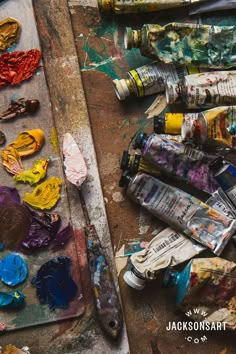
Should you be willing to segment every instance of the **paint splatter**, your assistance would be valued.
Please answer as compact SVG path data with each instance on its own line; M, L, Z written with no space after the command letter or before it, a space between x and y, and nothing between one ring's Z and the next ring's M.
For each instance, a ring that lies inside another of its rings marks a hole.
M56 128L54 126L51 130L50 143L52 144L54 153L57 154L59 153L59 144L57 134Z

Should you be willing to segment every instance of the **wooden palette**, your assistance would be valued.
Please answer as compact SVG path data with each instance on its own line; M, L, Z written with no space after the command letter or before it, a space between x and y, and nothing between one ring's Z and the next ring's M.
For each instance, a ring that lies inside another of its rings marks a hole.
M53 252L46 249L38 252L33 255L24 255L27 261L29 272L27 280L22 284L14 288L14 290L21 290L26 297L26 303L23 309L16 311L0 310L0 322L6 323L6 329L9 330L41 324L79 316L83 314L84 310L84 300L81 273L85 266L80 264L82 258L78 255L85 252L85 245L82 233L75 232L74 239L70 240L64 249L57 252ZM61 195L61 199L54 208L53 212L60 214L62 221L62 228L67 225L71 218L71 214L67 188L65 183L60 152L57 141L57 132L55 126L51 109L49 94L43 66L42 66L30 80L24 82L19 86L3 88L0 89L0 111L2 112L7 109L11 99L18 99L23 97L29 99L34 98L40 100L40 111L34 116L28 116L4 123L0 122L0 130L5 132L7 139L6 145L13 141L21 131L39 128L43 130L45 134L45 143L42 149L37 153L27 158L22 159L24 169L31 168L33 162L39 158L50 157L50 163L48 169L47 177L54 176L60 177L64 182L62 188ZM36 294L36 290L30 283L31 278L36 275L38 269L46 262L50 259L59 255L71 256L72 266L71 270L73 278L77 284L78 290L76 296L70 304L68 308L57 310L50 310L48 306L40 304ZM12 50L19 50L40 49L40 45L31 0L9 0L0 5L1 20L8 17L16 18L22 26L20 38ZM17 188L22 198L24 193L32 191L32 187L28 184L18 183L17 186L12 178L1 165L0 178L0 185L11 186ZM0 291L4 291L9 292L13 290L0 282ZM11 252L7 250L0 253L0 258Z

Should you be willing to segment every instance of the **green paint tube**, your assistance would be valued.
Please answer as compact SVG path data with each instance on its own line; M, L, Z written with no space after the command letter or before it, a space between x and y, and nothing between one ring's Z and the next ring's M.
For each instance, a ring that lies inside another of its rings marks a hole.
M146 12L150 12L179 7L186 6L198 2L202 2L207 0L122 0L98 0L98 6L101 11L113 11L118 14L133 13Z
M196 74L200 72L200 68L194 67L176 66L172 64L166 64L158 62L154 62L127 72L127 79L117 79L113 80L114 87L116 95L119 100L124 100L131 95L141 97L165 91L166 81L171 82L173 85L178 83L180 79L189 74Z
M165 63L173 63L177 65L189 65L212 68L228 68L236 66L236 26L213 26L196 24L180 23L170 23L164 26L156 24L146 24L139 30L133 30L130 28L126 28L124 40L126 49L139 48L142 55L153 59L157 59Z

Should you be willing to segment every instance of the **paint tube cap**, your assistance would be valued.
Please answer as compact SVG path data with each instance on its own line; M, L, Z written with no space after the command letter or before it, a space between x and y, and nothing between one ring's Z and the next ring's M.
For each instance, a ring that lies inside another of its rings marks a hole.
M166 85L166 89L165 91L167 104L172 104L179 100L180 98L180 93L179 84L177 83L173 83L169 81L167 81Z
M125 49L129 50L133 48L139 48L141 44L141 31L139 30L133 30L132 28L128 27L127 26L125 31L124 38L124 43Z
M112 7L111 0L98 0L98 6L100 11L108 11L112 10Z
M133 146L134 149L142 149L144 146L148 138L147 134L145 133L139 132L141 133L138 133L135 139Z
M124 281L131 287L137 290L140 290L144 289L146 281L145 280L145 279L139 277L131 271L126 271L123 277Z
M223 165L224 167L223 158L219 156L219 157L212 161L209 165L210 170L214 173L212 174L216 174L222 169Z
M157 134L164 134L165 132L165 119L162 117L155 117L154 120L154 132Z
M129 184L132 178L132 176L131 176L129 171L127 170L125 171L124 171L120 179L119 183L119 187L124 188L128 187Z
M116 79L114 80L113 81L114 89L117 97L120 101L125 100L130 94L129 88L127 84L127 80L123 79L119 80L120 79Z
M124 171L127 170L128 170L129 163L130 157L130 153L129 155L128 150L124 150L123 153L120 165L120 169Z

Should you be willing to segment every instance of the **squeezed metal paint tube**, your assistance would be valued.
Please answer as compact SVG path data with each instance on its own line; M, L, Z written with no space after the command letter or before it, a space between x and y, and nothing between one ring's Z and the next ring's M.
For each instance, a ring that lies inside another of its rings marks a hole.
M139 30L132 30L132 28L126 28L124 40L126 49L139 48L142 55L167 63L173 63L179 65L191 65L199 67L218 68L228 68L236 66L236 26L213 26L197 24L179 23L170 23L164 26L156 24L146 24Z
M126 73L127 77L126 79L117 79L113 80L114 87L116 95L119 100L124 100L131 95L135 96L140 97L146 96L165 91L167 81L169 81L174 84L174 83L178 83L180 79L189 74L195 74L200 72L200 68L180 66L176 66L172 64L166 64L158 62L152 62L154 63L147 64L143 66L130 71Z
M224 160L220 157L214 161L210 164L210 168L211 168L214 174L214 178L215 178L217 182L233 204L236 209L236 167L229 163L222 161Z
M145 286L147 281L150 280L156 279L161 269L165 268L168 266L174 266L190 259L206 249L206 248L199 243L189 239L185 235L170 228L166 228L155 236L146 246L145 249L132 255L130 259L131 268L125 272L124 279L127 284L137 290L142 290ZM236 213L236 209L234 212L234 208L221 192L221 190L217 190L205 203L230 218L235 219Z
M205 330L210 331L215 330L236 329L236 314L235 310L236 292L236 263L217 257L213 258L198 258L191 260L182 272L178 272L171 268L167 269L163 282L165 286L177 286L177 292L176 305L189 317L200 323L187 321L187 330L191 330L190 324L194 330ZM168 322L167 331L176 330L173 322Z
M183 118L182 130L181 134L183 139L188 141L189 140L193 141L196 144L201 145L224 146L230 148L234 148L236 144L236 106L220 106L198 113L194 113L182 114Z
M191 109L200 108L205 109L220 106L224 106L236 104L236 71L213 71L211 72L204 72L191 75L187 75L178 82L175 83L168 80L166 87L166 100L168 104L172 104L180 100L184 103L186 107Z
M143 173L138 173L134 178L125 173L120 182L120 186L127 185L127 195L134 201L142 206L155 216L159 218L164 222L174 229L183 233L207 247L215 254L220 255L229 240L236 230L236 221L231 219L189 194L175 187L168 185L154 177Z
M149 163L159 168L162 173L171 177L175 177L190 184L196 188L204 191L208 193L212 193L218 189L218 183L213 179L213 174L210 170L208 165L212 160L205 155L201 150L194 149L179 142L159 137L156 133L148 137L145 133L139 133L134 143L134 149L141 149L143 159Z
M116 0L98 0L98 6L101 11L113 11L118 14L133 13L146 12L150 12L179 7L186 6L196 2L207 1L205 0L130 0L126 1Z

